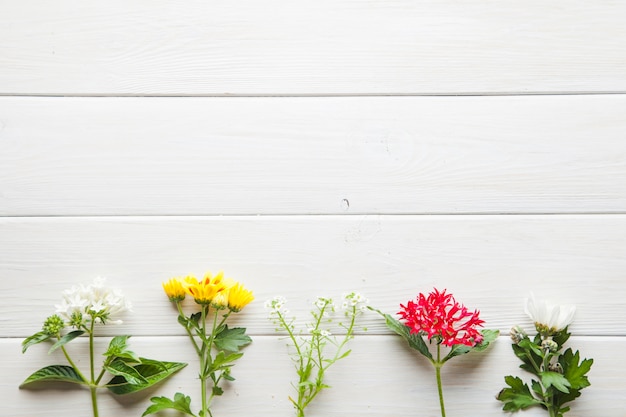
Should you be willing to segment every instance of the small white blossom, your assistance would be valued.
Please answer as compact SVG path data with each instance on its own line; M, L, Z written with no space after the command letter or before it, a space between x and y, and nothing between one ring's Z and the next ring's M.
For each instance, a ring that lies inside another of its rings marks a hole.
M283 296L277 296L268 300L264 303L264 307L270 310L270 316L277 315L287 316L290 311L285 308L286 300Z
M354 292L343 295L342 309L347 310L352 309L350 308L355 307L358 312L362 312L366 310L369 300L360 294L361 293ZM350 313L346 310L346 314Z
M536 300L531 292L530 298L526 299L525 308L526 313L534 323L538 331L542 333L552 334L562 330L572 322L576 308L574 305L556 305L550 304L544 300Z

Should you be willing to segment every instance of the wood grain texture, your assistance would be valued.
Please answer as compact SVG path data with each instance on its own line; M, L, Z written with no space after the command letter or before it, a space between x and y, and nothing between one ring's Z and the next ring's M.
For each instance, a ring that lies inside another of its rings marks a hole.
M0 98L0 215L127 215L443 213L624 213L626 202L626 95L601 96L493 97L262 98Z
M100 275L108 277L111 285L122 288L136 307L118 333L138 335L184 335L176 320L176 315L159 284L173 276L222 271L254 291L257 300L239 315L238 322L257 335L275 333L263 307L264 301L280 294L290 300L289 308L298 319L306 323L312 302L320 295L337 298L349 291L359 291L369 298L372 305L393 314L399 305L434 287L446 288L468 307L480 309L487 326L507 332L515 324L531 325L523 310L523 300L531 291L561 303L578 305L577 318L571 328L576 335L624 335L626 316L624 272L626 268L626 216L560 216L239 216L215 217L7 218L0 220L0 291L5 299L0 317L1 336L24 337L37 331L42 321L52 313L62 290ZM371 313L361 323L377 334L385 327L378 316Z
M434 372L427 360L411 351L398 336L368 336L356 336L350 343L352 354L329 369L327 376L332 388L323 392L309 409L308 416L383 416L406 417L418 415L435 416L439 413ZM224 396L216 398L214 412L216 416L240 416L245 415L285 417L294 415L287 397L292 394L290 383L296 376L283 339L257 335L233 370L236 381L228 385ZM495 396L504 385L503 376L511 374L528 379L528 375L518 369L518 361L511 351L509 338L501 336L489 350L453 359L444 366L442 375L447 415L468 417L477 416L487 417L504 415ZM5 376L0 383L0 391L14 399L3 404L5 414L17 417L44 414L51 417L66 416L70 407L74 415L90 415L89 391L56 385L56 389L17 389L23 379L40 367L55 363L65 363L62 355L47 356L45 346L35 346L22 356L18 340L0 340L0 355ZM626 349L626 342L621 338L593 337L572 337L568 345L581 352L581 357L593 357L595 361L589 377L592 384L573 405L568 417L595 416L600 411L605 417L622 417L626 395L620 382L626 368L625 361L614 361L615 353ZM193 405L198 405L197 361L186 337L131 338L132 349L144 356L189 362L188 367L155 389L125 397L113 397L102 391L100 398L102 417L117 415L139 416L154 395L172 396L177 390L191 396ZM82 363L87 360L84 339L69 344L71 354ZM540 409L523 412L524 417L544 416ZM102 340L97 349L106 347L107 340Z
M626 4L610 0L589 1L577 0L552 4L537 0L486 2L480 0L447 2L404 0L324 0L293 3L287 0L222 2L186 1L184 7L164 0L116 1L105 2L63 0L48 4L36 0L4 1L0 2L0 92L6 94L108 95L150 95L423 94L626 92Z

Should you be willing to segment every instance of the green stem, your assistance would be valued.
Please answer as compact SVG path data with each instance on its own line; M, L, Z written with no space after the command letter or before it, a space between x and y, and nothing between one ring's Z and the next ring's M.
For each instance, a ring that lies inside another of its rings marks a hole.
M551 417L557 417L558 415L558 410L555 409L554 406L550 406L548 407L549 415Z
M70 357L67 351L63 345L61 348L63 352L66 359L80 377L88 384L87 379L73 361Z
M184 326L187 333L198 356L202 355L201 354L200 348L199 348L197 343L193 336L189 327L188 326ZM185 317L184 313L182 310L181 302L180 301L176 301L176 305L180 316Z
M90 362L90 388L92 404L93 414L94 417L98 417L99 413L98 414L97 395L96 391L97 387L97 384L95 376L94 357L94 330L95 322L92 317L92 319L89 331L89 340Z
M98 413L97 398L96 391L97 387L95 386L90 386L92 405L93 415L94 417L98 417Z
M434 364L435 366L437 383L438 389L439 399L441 411L441 417L445 417L445 411L443 395L441 376L441 368L443 364L440 359L440 344L437 344L437 360Z
M209 306L202 305L201 312L201 330L203 334L203 339L201 355L200 359L201 373L200 371L201 387L202 416L206 417L208 408L207 402L206 387L206 381L207 377L206 372L206 365L207 357L210 353L211 345L210 343L205 342L206 338L206 314Z

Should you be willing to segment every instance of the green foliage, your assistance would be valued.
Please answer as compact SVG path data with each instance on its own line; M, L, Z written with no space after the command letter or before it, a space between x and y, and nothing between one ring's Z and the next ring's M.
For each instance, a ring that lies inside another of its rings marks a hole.
M410 347L416 350L429 359L434 360L422 336L416 333L411 333L410 328L403 323L388 314L384 313L379 310L370 308L372 310L377 312L385 318L385 322L388 328L400 336L408 343Z
M32 346L50 339L52 336L46 332L42 331L41 331L32 335L25 339L22 343L22 353L25 353L28 348Z
M283 330L287 332L289 344L295 353L292 357L298 378L297 382L291 382L297 394L297 397L289 397L298 417L304 417L306 409L322 390L331 387L324 382L327 370L338 361L349 356L351 350L347 349L347 344L353 337L356 320L367 302L361 295L353 292L344 297L345 314L347 323L338 323L346 332L340 336L332 335L328 329L332 324L333 320L334 305L332 299L321 297L317 299L311 312L312 321L306 324L307 332L306 336L297 331L294 324L295 318L286 318L286 311L278 305L283 303L276 298L272 300L270 317L277 326L278 331Z
M247 335L245 334L246 330L245 328L229 328L226 324L223 329L215 336L214 341L215 347L224 351L233 352L238 352L243 347L251 343L252 339Z
M142 363L128 366L134 370L130 373L126 374L122 372L112 378L105 386L110 392L120 395L130 394L150 387L162 381L187 366L187 363L170 362L158 361L141 358ZM135 376L130 380L127 376L129 375Z
M58 381L86 385L89 383L81 377L72 366L60 365L51 365L40 369L29 376L20 386L20 389L32 383L46 381Z
M61 348L71 365L55 365L44 367L31 375L19 386L21 388L35 382L59 381L87 385L92 389L101 388L106 388L114 394L129 394L150 387L175 373L186 366L186 363L166 362L151 359L141 358L128 348L128 340L130 336L116 336L110 342L108 348L103 354L105 358L102 371L99 377L89 381L72 360L65 348L66 344L91 330L74 330L63 336L52 336L44 332L37 333L22 342L23 352L30 346L48 340L57 339L50 349L49 353ZM100 381L107 370L114 377L106 384L100 386ZM93 343L92 336L89 344Z
M173 400L166 397L154 397L149 400L154 404L149 406L146 410L142 415L142 417L147 415L156 413L163 410L169 409L173 409L181 412L188 415L196 417L191 410L190 408L191 398L181 393L176 393Z
M49 350L49 354L73 340L78 337L84 334L86 332L82 330L76 330L71 332L70 332L65 335L62 337L55 343L53 345Z
M593 363L593 359L585 359L581 361L578 350L574 353L570 347L561 354L562 347L572 335L565 329L553 335L536 335L532 341L527 337L512 346L514 354L522 361L521 368L537 377L531 380L531 388L519 378L510 376L504 377L508 387L500 391L496 398L504 403L503 410L508 411L516 411L533 406L540 406L549 411L551 416L562 417L570 408L565 405L581 395L580 390L590 385L587 375ZM556 349L548 348L556 342Z
M241 349L251 343L252 339L246 334L246 328L229 328L226 321L233 311L207 305L201 305L201 311L193 313L188 316L183 312L180 301L174 300L178 309L177 321L185 330L198 356L200 364L199 375L201 384L202 408L198 413L198 417L211 417L210 405L214 396L222 395L225 391L219 386L222 380L234 381L230 371L237 360L243 356ZM146 409L143 416L168 409L173 409L195 417L191 409L191 397L177 392L173 400L166 397L156 397L150 398L153 404ZM213 384L207 388L207 383ZM142 374L147 380L151 379Z
M510 386L501 390L497 397L501 401L505 402L503 409L505 411L518 411L521 409L525 409L534 405L539 405L542 403L534 397L529 388L519 377L507 376L504 381Z
M127 342L130 336L117 336L112 339L106 352L103 353L104 356L111 358L121 358L131 360L138 363L141 362L137 354L132 351L128 349L128 345Z

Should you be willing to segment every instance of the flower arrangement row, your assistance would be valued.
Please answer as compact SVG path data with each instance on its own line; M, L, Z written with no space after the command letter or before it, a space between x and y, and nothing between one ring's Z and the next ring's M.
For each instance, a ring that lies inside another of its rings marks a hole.
M288 340L297 376L292 383L294 394L289 397L297 417L304 417L307 408L322 390L329 388L325 381L326 373L333 364L349 356L348 344L353 339L359 317L368 311L380 316L390 330L401 337L433 365L442 417L446 415L440 369L452 358L472 352L485 351L498 337L499 331L484 329L478 310L471 310L457 301L452 294L434 289L400 305L397 317L370 306L368 300L356 291L344 295L339 306L331 298L320 297L314 302L308 322L302 325L288 312L286 299L278 296L265 302L270 319ZM184 368L188 364L141 357L129 348L128 335L114 336L103 354L104 359L97 369L94 337L100 326L121 323L120 314L131 309L131 305L120 290L108 287L101 277L87 285L78 285L64 291L55 313L46 319L41 330L23 341L22 351L42 342L51 343L49 354L60 349L68 364L46 366L30 375L20 387L43 381L59 381L86 386L90 392L93 416L99 417L98 392L103 388L116 395L131 394L159 383ZM223 273L215 275L208 273L201 280L191 276L170 279L162 284L165 294L176 307L178 323L183 327L199 360L200 410L194 413L190 396L179 392L172 398L162 396L154 397L142 416L157 414L168 410L195 417L212 417L211 402L223 393L222 381L235 381L231 371L237 360L243 356L243 348L253 341L244 328L228 326L230 315L240 313L254 298L253 293L240 283L225 277ZM549 304L532 296L526 302L526 312L534 323L536 334L532 337L518 325L511 329L512 351L522 363L519 367L532 375L529 384L518 377L505 376L506 385L495 398L503 403L503 411L517 411L539 406L551 417L561 417L570 409L569 405L590 383L587 376L593 363L592 359L581 359L578 351L563 347L571 335L567 328L573 319L575 307ZM89 370L80 369L64 346L82 335L88 338ZM190 314L183 311L182 302L187 297L192 297L197 308ZM342 328L340 334L332 334L332 328Z

